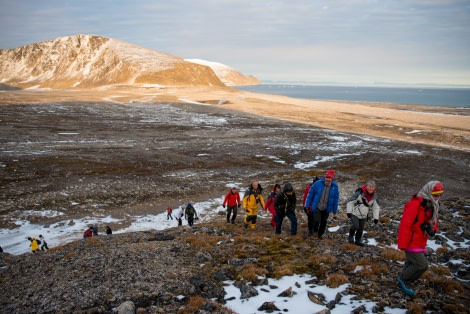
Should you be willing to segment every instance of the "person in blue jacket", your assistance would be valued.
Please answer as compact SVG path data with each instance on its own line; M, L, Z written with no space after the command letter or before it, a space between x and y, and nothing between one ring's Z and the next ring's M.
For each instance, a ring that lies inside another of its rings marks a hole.
M335 215L337 214L339 199L339 189L338 185L334 179L335 175L334 170L328 170L324 177L314 183L308 193L304 206L306 208L312 207L314 220L313 225L313 231L318 234L318 238L322 240L326 227L328 218L331 211Z

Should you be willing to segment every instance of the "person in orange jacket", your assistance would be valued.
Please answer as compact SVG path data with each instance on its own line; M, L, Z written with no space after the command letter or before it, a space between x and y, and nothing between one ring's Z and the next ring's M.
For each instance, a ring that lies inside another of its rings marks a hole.
M442 183L438 181L430 181L416 194L412 196L410 201L406 203L404 209L398 232L398 250L405 250L406 258L402 272L398 277L398 288L407 294L413 297L415 293L413 289L409 288L410 283L417 280L428 268L428 262L425 257L427 240L429 236L434 236L438 229L438 215L440 207L440 198L444 192L444 188Z

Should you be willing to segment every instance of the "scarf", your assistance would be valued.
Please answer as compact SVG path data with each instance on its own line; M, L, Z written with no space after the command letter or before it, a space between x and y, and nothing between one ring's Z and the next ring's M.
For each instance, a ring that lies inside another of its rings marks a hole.
M367 190L365 185L363 185L362 188L363 194L366 198L366 199L369 203L373 198L376 192L376 189L374 189L373 193L369 194Z
M432 202L433 206L433 214L431 220L434 227L437 223L438 217L438 213L440 206L439 200L435 201L431 194L431 193L434 187L439 181L431 181L424 185L423 187L418 193L417 195L427 200Z

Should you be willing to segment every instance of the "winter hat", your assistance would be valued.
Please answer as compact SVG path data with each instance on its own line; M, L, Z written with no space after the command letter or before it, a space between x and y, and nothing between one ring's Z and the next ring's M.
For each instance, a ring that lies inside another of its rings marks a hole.
M434 186L431 192L431 195L441 195L444 191L444 190L443 186L441 182L437 182Z
M283 190L285 191L283 192L293 192L293 188L291 183L286 183Z
M424 199L432 201L434 209L432 219L432 224L433 226L437 224L438 217L438 213L440 208L440 204L438 200L433 199L432 195L438 195L442 194L444 191L442 183L438 181L431 181L426 184L423 187L417 194L419 196L423 198ZM437 193L435 192L440 193L440 194L434 194L432 193ZM435 189L438 191L434 192L434 190Z
M333 170L328 170L325 175L325 178L329 178L334 179L335 173L335 171Z

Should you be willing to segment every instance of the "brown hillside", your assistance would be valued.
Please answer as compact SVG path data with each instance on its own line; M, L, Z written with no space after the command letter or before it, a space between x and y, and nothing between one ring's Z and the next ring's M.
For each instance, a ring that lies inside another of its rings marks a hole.
M225 86L209 67L188 62L181 58L153 50L137 46L117 40L95 35L77 35L29 45L12 49L0 49L0 78L5 85L25 88L32 87L62 89L77 88L89 88L107 85L120 84L145 84L183 86Z

